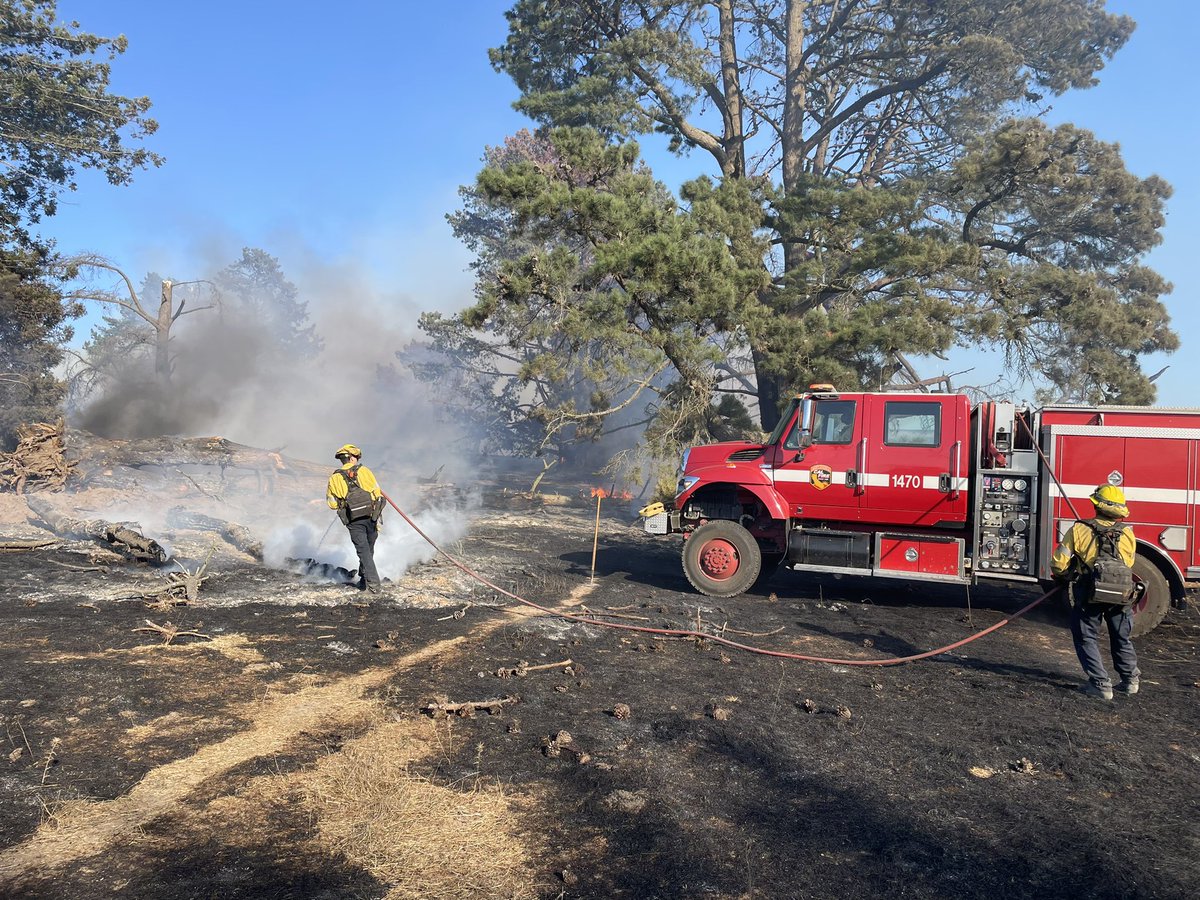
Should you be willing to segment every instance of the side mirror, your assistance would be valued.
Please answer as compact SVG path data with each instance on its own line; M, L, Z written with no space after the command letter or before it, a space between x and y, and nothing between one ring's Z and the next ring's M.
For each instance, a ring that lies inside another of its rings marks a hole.
M812 428L815 411L815 404L812 398L807 397L802 400L800 415L798 441L799 446L802 450L813 445Z

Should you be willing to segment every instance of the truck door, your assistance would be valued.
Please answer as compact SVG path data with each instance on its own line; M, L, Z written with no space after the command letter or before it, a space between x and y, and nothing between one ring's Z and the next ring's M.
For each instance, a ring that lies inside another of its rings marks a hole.
M862 394L831 399L817 399L815 403L810 447L801 449L799 435L799 415L775 450L772 473L777 491L786 502L791 516L814 520L855 521L859 519L859 495L854 478L856 448L862 436Z
M882 395L865 395L861 434L856 450L861 515L864 520L886 525L932 527L965 524L968 509L969 403L964 395Z

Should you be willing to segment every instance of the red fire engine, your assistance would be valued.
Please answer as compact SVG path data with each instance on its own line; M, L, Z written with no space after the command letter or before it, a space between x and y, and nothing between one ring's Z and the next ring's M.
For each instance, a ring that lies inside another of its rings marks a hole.
M1090 518L1094 511L1088 497L1100 483L1122 486L1138 544L1134 576L1145 588L1135 607L1135 636L1156 627L1171 606L1185 603L1185 582L1200 578L1200 543L1196 539L1200 485L1200 410L1115 406L1051 406L1034 410L992 400L973 406L964 394L841 393L823 385L792 400L766 443L729 442L692 448L684 453L676 495L671 505L653 504L642 511L647 533L684 535L683 569L696 590L713 597L735 597L783 565L796 570L969 584L992 580L1037 584L1051 579L1049 560L1060 535L1079 517Z

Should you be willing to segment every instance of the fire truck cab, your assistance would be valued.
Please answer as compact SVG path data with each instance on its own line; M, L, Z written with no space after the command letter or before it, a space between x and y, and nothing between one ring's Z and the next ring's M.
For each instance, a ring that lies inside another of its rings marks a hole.
M970 584L990 579L1038 584L1050 579L1049 559L1060 536L1078 518L1089 518L1095 513L1088 498L1098 484L1116 484L1125 491L1138 544L1135 578L1145 587L1135 606L1135 636L1155 628L1172 604L1183 605L1186 581L1200 578L1200 548L1195 540L1200 489L1200 410L1129 407L1056 406L1033 410L994 400L973 405L964 394L838 392L829 386L818 386L790 401L773 433L763 443L727 442L685 450L674 500L643 509L646 532L683 535L683 569L694 588L712 597L735 597L783 566L794 570Z

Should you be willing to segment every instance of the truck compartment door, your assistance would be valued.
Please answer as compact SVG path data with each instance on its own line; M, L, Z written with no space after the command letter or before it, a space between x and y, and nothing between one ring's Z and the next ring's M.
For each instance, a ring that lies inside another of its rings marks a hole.
M964 563L965 540L947 536L915 535L881 532L876 535L875 562L873 574L883 576L901 576L924 580L960 582L966 581Z

